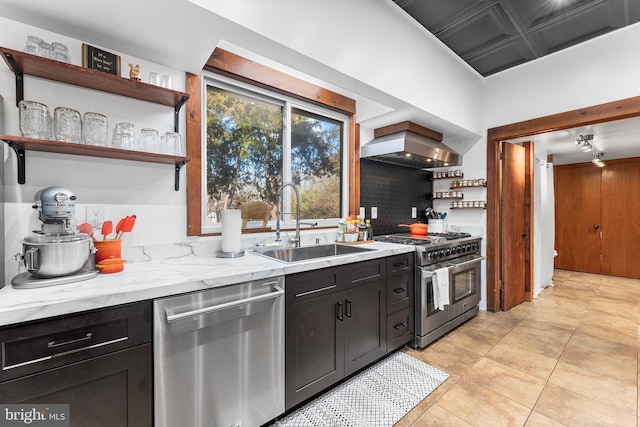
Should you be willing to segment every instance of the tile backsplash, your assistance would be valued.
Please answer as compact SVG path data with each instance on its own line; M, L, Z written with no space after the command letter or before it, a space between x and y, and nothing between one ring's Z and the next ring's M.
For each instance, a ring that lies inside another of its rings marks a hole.
M410 224L416 222L427 222L424 212L426 208L432 206L432 201L427 199L427 195L432 192L431 172L413 168L399 166L365 159L360 160L360 180L361 187L360 194L360 206L365 207L365 218L371 218L371 207L377 207L378 218L371 220L375 235L397 233L410 231L405 227L399 227L398 224ZM411 207L417 207L417 218L411 218Z

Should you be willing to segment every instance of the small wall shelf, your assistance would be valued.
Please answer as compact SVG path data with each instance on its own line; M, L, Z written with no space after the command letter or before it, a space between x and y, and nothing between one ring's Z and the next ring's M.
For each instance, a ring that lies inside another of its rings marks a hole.
M174 165L175 169L175 190L179 191L179 175L180 169L192 158L186 157L169 155L122 149L56 141L29 138L5 135L0 135L0 139L9 145L16 152L18 163L18 183L23 185L26 181L25 176L26 175L25 164L26 151L35 151L106 158L153 163L168 164Z

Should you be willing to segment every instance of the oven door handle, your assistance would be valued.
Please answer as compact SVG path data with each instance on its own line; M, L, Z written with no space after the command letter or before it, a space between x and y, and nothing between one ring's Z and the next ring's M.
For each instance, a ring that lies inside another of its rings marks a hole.
M470 260L457 264L452 265L453 268L462 267L463 267L470 264L484 260L486 258L483 256L479 256L475 258L471 260Z

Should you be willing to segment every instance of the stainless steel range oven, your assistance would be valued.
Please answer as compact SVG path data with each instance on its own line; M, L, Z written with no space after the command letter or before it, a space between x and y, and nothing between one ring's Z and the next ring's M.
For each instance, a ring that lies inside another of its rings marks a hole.
M413 235L399 234L387 236L379 236L375 240L414 245L415 250L415 329L414 347L422 348L477 314L479 310L481 274L481 261L485 258L480 255L480 238L464 233L449 233L422 237ZM438 270L448 278L448 305L438 304L434 296L434 277Z

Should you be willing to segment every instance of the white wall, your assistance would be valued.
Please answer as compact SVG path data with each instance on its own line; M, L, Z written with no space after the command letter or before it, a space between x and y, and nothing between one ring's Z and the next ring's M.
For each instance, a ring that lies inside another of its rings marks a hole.
M632 97L640 95L640 57L637 53L637 47L640 40L640 22L537 60L488 77L485 81L486 87L486 111L484 124L489 128Z

